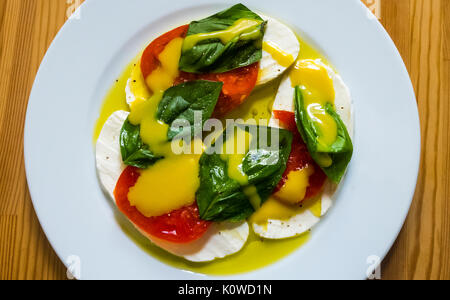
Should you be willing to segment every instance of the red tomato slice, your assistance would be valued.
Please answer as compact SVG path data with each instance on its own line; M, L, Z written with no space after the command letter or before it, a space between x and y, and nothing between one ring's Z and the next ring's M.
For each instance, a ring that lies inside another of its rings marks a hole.
M189 81L203 79L201 80L220 81L224 83L223 88L214 112L214 117L222 117L236 108L246 100L255 87L258 77L259 67L259 63L256 63L249 66L240 68L223 73L217 74L196 74L181 72L175 83L177 84Z
M181 71L179 76L175 81L174 85L189 81L204 79L202 80L219 81L224 83L223 89L218 101L214 114L215 117L221 117L237 107L245 101L255 87L257 81L259 69L259 63L220 74L194 74ZM183 25L155 39L144 51L141 60L141 70L145 79L156 69L160 66L160 62L158 58L160 54L173 39L180 37L184 38L188 32L189 25Z
M282 122L294 135L292 145L292 149L288 160L287 167L280 182L276 188L275 192L279 191L283 187L286 182L288 175L291 171L297 171L311 165L314 167L314 172L309 179L309 187L307 188L306 195L304 200L312 198L319 194L323 187L326 179L326 175L318 165L314 161L309 153L306 145L303 141L298 131L295 120L295 113L284 111L274 111L274 116Z
M123 172L118 181L114 193L119 210L124 214L141 230L148 235L171 242L180 244L192 242L200 238L207 230L211 223L206 221L200 220L198 209L196 204L174 211L166 215L148 218L141 214L136 207L131 206L128 197L129 189L135 185L140 175L137 168L131 167L127 167Z
M164 34L156 39L151 43L147 47L144 51L141 60L141 70L145 79L149 75L156 69L160 66L160 62L158 57L168 44L174 39L180 37L184 38L186 36L189 26L190 25L184 25L175 29Z

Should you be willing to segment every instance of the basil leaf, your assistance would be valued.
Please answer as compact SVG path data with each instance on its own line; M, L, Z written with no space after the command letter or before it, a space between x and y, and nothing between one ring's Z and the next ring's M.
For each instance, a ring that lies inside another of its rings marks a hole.
M230 8L220 12L207 18L197 21L191 23L187 34L190 35L202 33L206 33L224 30L233 25L237 20L242 19L251 19L263 21L263 20L260 16L253 12L244 5L242 4L236 4Z
M248 19L262 22L254 29L258 34L245 37L242 33L224 45L219 38L206 39L199 42L191 48L187 49L183 49L179 65L180 70L192 73L223 73L238 68L248 66L261 60L262 58L262 44L266 22L259 16L240 3L230 8L212 16L199 21L195 21L190 24L187 37L198 34L203 34L226 30L233 25L240 19Z
M190 125L190 130L186 133L194 136L196 125L200 131L203 126L204 122L210 118L216 105L223 86L223 82L215 82L202 80L198 80L180 84L170 88L165 92L157 110L157 118L167 124L171 125L167 135L169 141L178 135L183 133L186 128L181 128L177 126L175 121L180 120L188 121ZM201 112L201 124L195 124L195 112Z
M200 187L197 192L196 197L201 219L213 221L237 221L244 220L252 214L254 210L247 197L243 192L239 183L228 176L228 164L221 159L219 154L213 154L211 155L203 154L200 160Z
M329 148L326 152L318 152L318 137L319 135L305 107L303 96L301 89L297 86L295 89L295 103L297 128L306 144L312 157L323 170L326 175L334 182L338 184L341 180L353 155L353 145L347 129L340 117L335 111L332 104L328 102L325 108L325 112L331 116L335 121L337 125L337 139ZM328 156L331 160L331 165L326 167L321 166L321 161L324 155Z
M200 160L200 186L196 196L201 218L205 220L216 221L239 221L244 220L250 216L255 210L245 190L250 187L255 187L258 195L261 200L260 205L267 200L281 179L286 167L291 150L292 136L291 132L286 130L273 128L262 126L256 126L256 131L259 135L253 139L257 141L256 146L251 147L249 151L246 153L242 162L242 169L248 178L248 184L242 185L228 175L228 162L221 159L221 155L216 153L208 154L208 151L203 154ZM268 142L264 145L260 144L259 134L266 130L268 138ZM272 133L279 137L277 147L274 147L276 142L271 140ZM242 126L246 131L251 131L252 126ZM221 141L216 141L216 143L220 143L226 140L225 132Z
M255 185L257 191L262 202L263 203L269 198L273 191L280 181L287 165L291 150L291 146L293 137L291 132L286 130L272 128L268 127L269 133L268 137L269 139L268 147L261 147L258 145L257 149L251 150L248 152L243 162L243 171L248 177L249 183ZM279 145L278 150L272 149L272 145L270 139L272 130L279 136Z
M149 150L147 145L143 144L140 135L140 126L131 124L127 118L122 128L119 139L121 151L122 159L125 165L133 166L142 169L144 169L152 165L162 157L156 156Z

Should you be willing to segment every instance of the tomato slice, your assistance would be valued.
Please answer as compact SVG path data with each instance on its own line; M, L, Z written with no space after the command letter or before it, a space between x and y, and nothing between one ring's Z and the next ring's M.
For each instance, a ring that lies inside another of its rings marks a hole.
M166 215L148 218L141 214L136 207L131 206L128 197L129 189L135 185L140 175L137 168L129 166L124 170L119 179L114 192L118 208L124 214L141 230L151 236L171 242L180 244L192 242L200 238L207 230L211 223L200 219L198 208L196 204L174 211Z
M279 191L285 184L289 174L292 171L297 171L309 166L314 166L314 172L309 179L309 186L306 191L305 200L312 198L318 195L323 188L326 179L326 175L322 170L315 162L310 155L306 145L302 139L300 134L298 131L295 120L295 113L284 111L273 111L275 117L281 121L293 135L292 149L288 160L287 167L280 182L276 188L275 192Z
M174 39L180 37L184 38L186 36L189 26L190 25L184 25L175 29L164 34L156 39L151 43L147 47L144 51L141 58L141 70L145 79L149 75L156 69L160 66L159 56L163 51L168 44Z
M214 112L214 116L219 118L222 117L236 108L244 102L249 96L255 87L258 77L259 67L259 63L254 63L252 65L240 68L223 73L217 74L194 74L185 72L181 72L175 83L176 84L194 80L200 80L220 81L224 83L221 94L219 98Z

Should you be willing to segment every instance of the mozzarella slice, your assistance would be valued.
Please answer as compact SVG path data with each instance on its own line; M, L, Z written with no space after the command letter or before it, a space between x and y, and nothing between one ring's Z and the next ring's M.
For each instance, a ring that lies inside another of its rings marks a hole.
M126 166L123 164L120 150L119 141L120 132L123 125L129 114L127 111L117 111L110 116L104 125L97 141L96 148L96 163L98 176L104 191L107 192L111 199L114 199L114 189L119 178Z
M222 258L240 251L247 241L249 234L249 227L247 222L234 223L226 222L212 224L208 230L200 239L190 243L184 244L177 244L156 238L143 232L137 227L140 232L156 245L177 256L183 257L189 261L198 262L202 262L211 261L218 258ZM119 178L126 166L122 162L119 139L121 128L130 113L123 111L117 111L111 115L104 125L97 142L96 149L96 162L99 179L104 190L110 196L114 203L114 189Z
M262 225L255 223L252 224L254 232L261 237L269 239L282 239L294 237L302 234L309 230L319 222L321 217L325 215L331 207L333 203L333 196L336 190L336 185L327 180L324 189L321 200L314 200L317 201L321 201L321 206L320 217L314 215L312 211L308 209L304 210L287 220L283 220L269 219L267 224Z
M140 232L156 245L177 256L183 257L188 260L194 262L206 262L225 257L238 252L244 247L249 235L249 226L247 222L232 223L230 222L225 222L221 223L213 223L205 234L200 239L190 243L184 244L177 244L155 238L139 230Z
M307 209L303 211L287 220L274 220L270 219L266 225L260 225L253 223L252 225L254 232L261 237L271 239L280 239L293 237L304 233L309 230L319 222L320 218L314 215L311 211ZM350 93L348 88L345 84L340 76L334 72L331 68L318 61L321 64L327 69L329 75L333 82L336 97L335 102L336 110L345 124L351 137L353 135L352 102ZM294 92L289 75L285 75L282 81L273 106L273 110L277 110L294 112ZM320 215L324 216L331 207L333 203L333 197L338 187L327 179L323 192L321 202L321 211ZM272 117L270 121L269 125L275 127L282 127L276 118Z
M295 33L290 28L273 18L263 16L263 19L267 20L266 31L264 36L263 43L267 43L273 47L277 48L282 51L280 53L291 57L293 59L287 59L291 63L282 62L267 51L267 47L263 47L263 54L260 64L260 74L256 85L262 85L271 81L277 78L296 61L300 51L300 43Z

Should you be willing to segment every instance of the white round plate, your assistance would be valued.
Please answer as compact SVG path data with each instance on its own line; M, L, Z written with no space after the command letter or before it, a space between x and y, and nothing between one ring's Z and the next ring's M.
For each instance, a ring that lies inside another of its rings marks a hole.
M103 193L97 180L92 139L94 125L105 95L126 66L152 39L174 27L211 14L239 2L222 0L170 1L126 0L88 0L80 7L79 18L67 21L46 54L36 78L30 98L25 127L25 159L28 182L35 209L48 239L63 262L67 264L79 258L82 279L201 279L207 276L183 271L169 266L153 258L124 233L118 221L118 214ZM242 2L253 10L279 19L295 28L307 40L319 48L340 73L352 92L355 115L355 152L349 171L334 207L313 231L312 239L296 252L275 264L250 273L228 277L228 279L365 279L367 270L377 258L383 259L398 235L409 209L417 179L420 151L420 131L417 107L411 82L403 62L393 42L374 16L357 0L342 1L330 0L265 1L250 0Z

